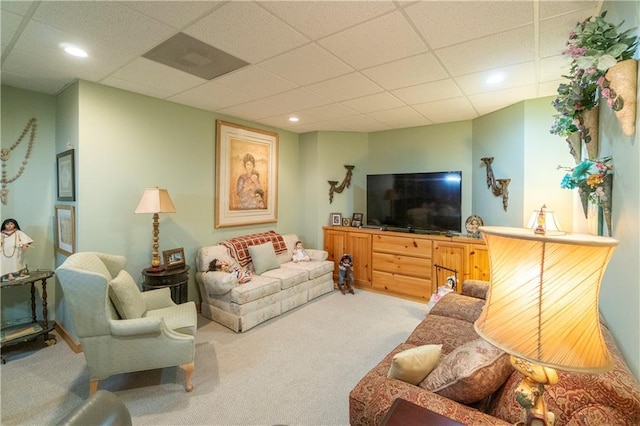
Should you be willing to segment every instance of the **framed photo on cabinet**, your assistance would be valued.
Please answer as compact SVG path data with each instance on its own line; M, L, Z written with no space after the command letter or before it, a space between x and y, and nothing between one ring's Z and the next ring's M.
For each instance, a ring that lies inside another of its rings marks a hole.
M339 213L331 213L330 217L332 226L342 226L342 215Z

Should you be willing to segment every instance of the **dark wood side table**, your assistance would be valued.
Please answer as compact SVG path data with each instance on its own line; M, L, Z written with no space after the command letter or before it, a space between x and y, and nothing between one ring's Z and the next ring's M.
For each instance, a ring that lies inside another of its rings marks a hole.
M54 276L54 272L49 270L39 271L31 271L28 276L1 282L0 287L2 289L21 286L30 285L31 309L31 317L26 319L5 323L2 324L2 334L0 348L16 344L33 340L43 334L46 346L52 345L56 343L56 338L48 333L55 328L55 321L48 321L47 289L46 286L48 279ZM43 316L42 320L37 320L36 309L36 289L35 285L38 280L41 284L42 288L42 308ZM1 363L5 363L4 357Z
M465 426L463 424L403 399L397 398L393 403L384 418L381 424L383 426Z
M169 269L158 272L149 272L143 269L142 273L144 278L143 287L144 291L161 288L169 287L171 291L171 297L174 302L178 304L184 303L188 301L188 290L189 272L190 268L187 264L182 267Z

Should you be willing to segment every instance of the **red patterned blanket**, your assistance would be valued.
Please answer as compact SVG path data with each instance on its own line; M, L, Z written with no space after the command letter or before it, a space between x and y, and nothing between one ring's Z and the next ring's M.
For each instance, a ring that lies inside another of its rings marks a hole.
M276 254L280 254L286 252L287 248L284 240L282 236L274 231L268 231L270 232L258 233L233 238L219 242L219 245L225 246L229 251L231 256L236 259L240 266L244 267L251 262L251 258L248 249L249 246L262 244L268 242L272 242Z

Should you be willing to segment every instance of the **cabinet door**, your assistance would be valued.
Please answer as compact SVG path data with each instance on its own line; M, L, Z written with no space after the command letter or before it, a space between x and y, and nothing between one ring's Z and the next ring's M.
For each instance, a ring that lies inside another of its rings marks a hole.
M338 263L343 253L346 252L347 243L347 235L346 231L326 230L324 232L324 250L328 252L328 256L327 260L334 262L334 279L337 279L338 275Z
M486 246L477 244L470 245L468 261L468 278L473 279L489 281L490 279L490 266L488 250Z
M432 286L432 291L436 292L438 286L443 286L446 282L446 278L450 276L456 276L458 281L457 290L459 293L462 287L462 283L465 278L465 260L467 256L467 245L462 243L449 242L445 241L434 241L433 246L433 263Z
M362 286L371 286L371 235L364 233L357 233L349 232L347 235L347 252L353 254L354 264L354 277L357 285ZM340 253L336 258L336 262L339 261Z

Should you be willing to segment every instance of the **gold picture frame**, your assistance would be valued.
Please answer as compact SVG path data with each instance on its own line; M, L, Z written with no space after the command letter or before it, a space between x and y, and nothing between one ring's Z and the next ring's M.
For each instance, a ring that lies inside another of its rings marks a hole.
M343 217L345 218L342 218L342 226L348 227L351 226L351 218L347 217Z
M215 207L215 228L277 222L277 198L278 134L223 121L216 120L216 180Z
M183 267L185 266L185 259L184 248L176 248L168 250L162 252L164 264L165 269L173 269Z
M66 205L56 205L55 208L55 251L64 255L69 256L75 252L76 241L75 230L75 220L74 207Z

